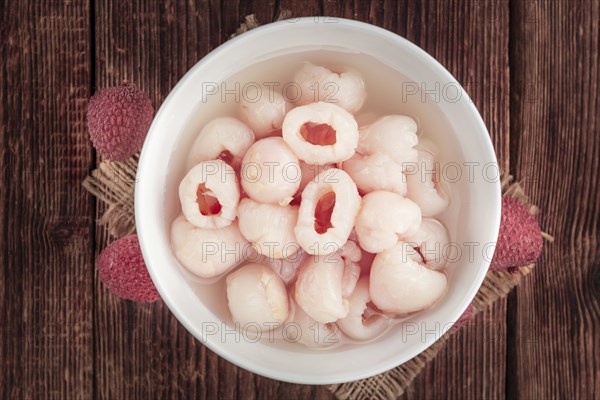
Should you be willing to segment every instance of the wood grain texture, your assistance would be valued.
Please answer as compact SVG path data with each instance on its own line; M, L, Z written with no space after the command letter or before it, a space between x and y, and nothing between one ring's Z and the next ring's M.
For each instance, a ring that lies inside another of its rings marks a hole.
M93 154L85 130L86 99L90 96L89 11L86 2L36 2L6 1L0 5L1 46L0 89L0 187L0 306L1 330L0 398L88 398L93 395L92 272L93 227L91 198L80 185L92 166Z
M598 236L600 227L600 191L598 174L600 169L600 69L598 57L600 30L600 1L577 2L577 7L566 1L535 1L524 4L516 3L511 8L513 31L511 43L511 117L512 131L511 140L512 168L533 200L542 210L539 219L542 226L558 239L544 250L538 270L510 297L508 321L511 327L511 349L507 363L508 395L526 398L597 398L600 388L600 260Z
M600 225L599 39L600 4L599 0L500 0L422 0L325 1L275 0L263 1L171 0L159 1L32 0L0 2L0 233L0 396L4 398L290 398L332 398L324 387L292 385L254 375L225 361L196 341L174 318L164 304L138 305L113 297L97 279L93 263L96 255L109 242L104 230L95 228L93 220L103 212L79 185L96 162L85 128L85 106L95 87L114 86L126 79L148 92L156 109L184 73L207 53L228 39L247 14L254 13L261 24L271 21L285 8L295 16L322 15L351 18L379 25L414 42L438 59L464 85L488 126L501 166L508 166L541 209L540 226L558 239L544 251L537 270L505 301L498 302L457 333L402 397L409 399L450 398L595 398L600 392L600 259L598 237Z

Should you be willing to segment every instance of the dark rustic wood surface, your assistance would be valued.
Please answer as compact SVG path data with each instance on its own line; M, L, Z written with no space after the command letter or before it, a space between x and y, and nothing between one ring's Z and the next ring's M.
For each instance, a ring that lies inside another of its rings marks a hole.
M62 0L32 1L0 0L0 360L0 396L4 398L172 398L176 397L223 398L331 398L325 387L293 385L260 377L225 362L191 337L161 302L142 306L118 299L105 290L94 269L94 260L109 238L93 223L103 209L79 185L98 161L84 129L86 102L95 89L130 80L148 92L156 108L189 67L228 38L247 14L254 13L262 24L270 21L286 8L295 16L323 14L366 21L396 32L421 46L439 60L465 85L487 124L501 162L521 181L541 211L539 218L542 228L556 236L556 242L546 247L535 272L506 299L476 317L454 337L407 391L404 398L592 398L600 396L600 228L600 80L599 76L600 2L567 0L361 1L146 1Z

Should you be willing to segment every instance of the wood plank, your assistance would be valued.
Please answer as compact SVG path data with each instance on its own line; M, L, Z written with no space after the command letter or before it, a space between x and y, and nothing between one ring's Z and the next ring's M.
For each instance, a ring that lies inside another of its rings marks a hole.
M600 226L600 192L598 173L600 166L600 81L599 74L600 2L593 0L574 3L563 1L532 1L514 4L510 9L514 32L511 36L512 77L511 116L511 159L517 177L524 180L524 188L541 210L539 220L542 228L556 236L556 242L545 247L537 270L516 292L510 300L509 320L514 332L507 363L507 395L525 398L595 398L600 391L600 258L598 237Z
M0 231L0 315L2 320L0 350L0 396L4 398L90 398L93 394L92 268L93 202L80 184L91 168L92 152L85 125L86 104L90 94L90 34L88 2L8 1L0 5L1 48L0 89Z

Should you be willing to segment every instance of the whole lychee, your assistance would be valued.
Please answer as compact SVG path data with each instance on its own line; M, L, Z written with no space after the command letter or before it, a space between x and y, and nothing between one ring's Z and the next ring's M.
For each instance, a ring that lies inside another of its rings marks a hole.
M151 279L143 259L137 235L134 234L124 237L113 242L104 249L97 259L98 276L110 290L116 295L123 298L139 302L152 302L157 300L160 296Z
M454 330L458 329L463 326L466 322L470 320L473 314L473 305L469 304L465 311L461 315L457 321L454 324L450 330Z
M534 217L524 205L514 198L505 195L502 199L502 211L499 235L494 255L491 264L491 268L496 271L503 270L507 268L524 266L535 262L541 254L543 244L541 232L538 223Z
M93 145L100 154L110 160L122 161L128 158L140 150L152 121L154 111L147 94L128 83L124 83L120 86L101 89L94 94L89 102L87 110L87 122L89 134Z

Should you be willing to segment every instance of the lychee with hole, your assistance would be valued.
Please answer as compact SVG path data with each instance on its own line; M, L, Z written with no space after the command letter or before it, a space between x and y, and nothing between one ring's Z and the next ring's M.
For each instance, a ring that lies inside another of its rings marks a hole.
M146 303L158 300L160 296L156 288L153 283L143 259L137 235L134 234L124 237L113 242L105 248L99 256L96 263L98 271L98 275L100 279L112 293L125 299Z
M542 237L539 225L536 219L529 211L526 206L514 198L506 195L502 197L502 211L499 235L491 265L492 270L498 271L513 267L520 267L528 265L536 261L540 256L543 245Z
M125 160L140 150L152 121L154 111L148 95L131 84L125 82L120 86L107 88L98 90L89 101L87 111L87 126L92 143L100 155L110 160L120 161Z

